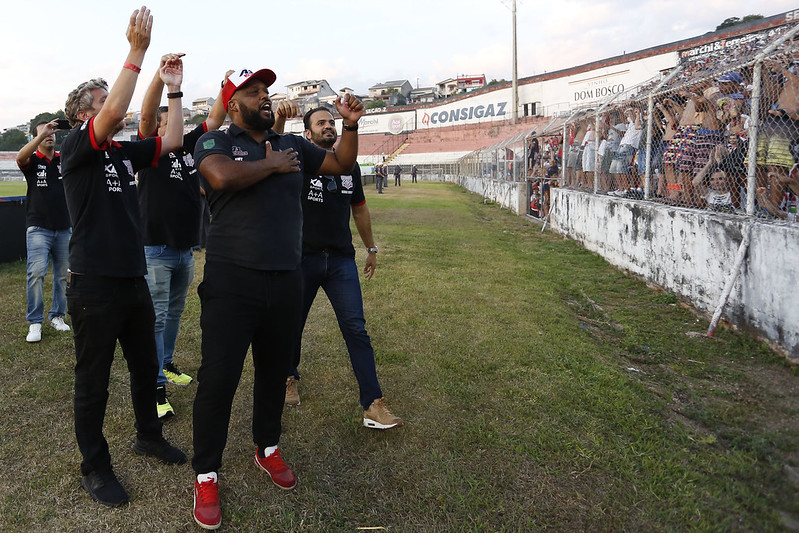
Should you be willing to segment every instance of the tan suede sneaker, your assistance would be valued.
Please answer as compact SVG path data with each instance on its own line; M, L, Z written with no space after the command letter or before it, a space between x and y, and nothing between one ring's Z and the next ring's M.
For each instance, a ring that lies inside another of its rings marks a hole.
M391 413L385 404L385 398L378 398L372 402L368 409L364 413L363 424L367 427L377 429L389 429L395 427L399 427L403 425L402 420Z
M297 406L301 404L300 397L298 391L298 380L293 376L287 377L286 386L285 404L291 406Z

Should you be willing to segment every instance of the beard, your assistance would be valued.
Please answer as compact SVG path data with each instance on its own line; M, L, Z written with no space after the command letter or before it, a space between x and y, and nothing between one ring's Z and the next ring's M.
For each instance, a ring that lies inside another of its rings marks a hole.
M325 149L329 150L335 145L337 138L335 131L332 137L328 137L323 134L316 134L311 131L311 141L318 146Z
M273 116L265 118L260 115L260 110L249 108L245 105L239 102L240 111L242 119L245 125L254 130L269 130L274 126L275 120Z

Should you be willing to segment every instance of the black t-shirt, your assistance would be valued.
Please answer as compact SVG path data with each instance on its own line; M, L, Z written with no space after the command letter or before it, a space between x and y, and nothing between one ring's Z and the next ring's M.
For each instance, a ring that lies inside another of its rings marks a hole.
M304 183L302 200L303 210L303 254L317 253L325 250L352 257L355 255L350 227L350 214L352 205L358 206L366 203L362 185L360 168L356 163L351 175L333 176L324 176L314 175L308 176Z
M205 122L183 136L183 148L161 156L155 168L144 168L138 172L138 195L143 227L143 245L166 245L180 249L189 249L199 243L200 219L203 200L200 193L199 174L194 166L193 154L197 141L207 130Z
M70 132L62 144L62 163L63 181L73 232L70 243L69 264L72 271L78 273L117 277L138 277L147 274L143 248L139 208L134 175L139 169L156 164L161 145L161 137L155 137L136 142L108 142L94 138L92 118Z
M31 157L27 165L20 168L27 182L26 209L26 227L37 226L50 230L64 230L70 228L70 222L60 168L60 154L56 151L52 160L37 150Z
M301 195L304 171L315 174L323 162L327 152L301 137L289 134L279 135L270 129L266 138L273 150L280 151L292 148L297 151L301 167L299 172L271 175L245 189L237 191L215 191L200 174L210 207L212 219L206 245L206 257L210 260L222 261L257 270L293 270L299 267L301 259L302 223ZM212 131L203 135L198 142L195 153L196 167L200 168L202 161L209 155L220 154L237 161L256 161L265 158L265 143L256 141L248 134L234 124L226 131Z

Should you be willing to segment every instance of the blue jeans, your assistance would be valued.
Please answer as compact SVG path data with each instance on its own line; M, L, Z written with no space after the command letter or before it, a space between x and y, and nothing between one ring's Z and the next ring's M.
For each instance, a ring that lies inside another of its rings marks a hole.
M27 313L26 318L29 323L43 323L44 315L43 280L48 268L50 255L53 261L53 297L52 307L49 312L49 319L56 317L63 317L67 312L66 291L66 279L68 263L69 243L72 233L72 229L58 230L50 230L36 226L29 226L26 231L27 259Z
M362 296L357 267L354 258L324 253L304 255L302 262L303 290L303 302L301 327L303 329L313 302L320 287L324 290L335 312L339 326L348 349L351 363L360 390L360 402L364 409L368 408L374 400L383 396L377 377L373 348L365 327ZM294 363L289 373L299 379L298 367L300 361L301 343L298 339L295 350Z
M163 369L164 365L172 362L181 318L185 305L187 293L194 276L195 262L192 249L179 249L165 245L144 246L148 272L146 278L152 300L155 313L155 337L157 354L159 363L158 386L164 386L167 382Z

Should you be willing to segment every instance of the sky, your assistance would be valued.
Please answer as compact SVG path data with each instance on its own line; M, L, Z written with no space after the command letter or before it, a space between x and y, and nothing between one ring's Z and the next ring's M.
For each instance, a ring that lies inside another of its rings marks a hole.
M406 79L415 87L428 87L447 78L465 74L485 74L487 80L512 79L513 0L406 0L388 3L371 0L297 0L281 3L267 1L153 0L146 4L154 16L153 33L130 109L137 110L163 53L184 52L184 106L189 107L194 98L216 96L226 70L270 68L278 75L271 92L285 93L287 85L306 80L325 79L335 91L349 86L358 94L367 94L369 87L381 82ZM62 110L69 91L88 78L103 77L112 85L130 49L125 34L131 13L142 5L118 0L40 0L32 4L21 2L4 3L0 32L0 131L25 123L40 113ZM522 78L705 34L728 18L756 14L768 16L799 9L799 0L709 0L688 4L669 0L593 1L562 0L556 1L516 0L517 51L517 76Z

